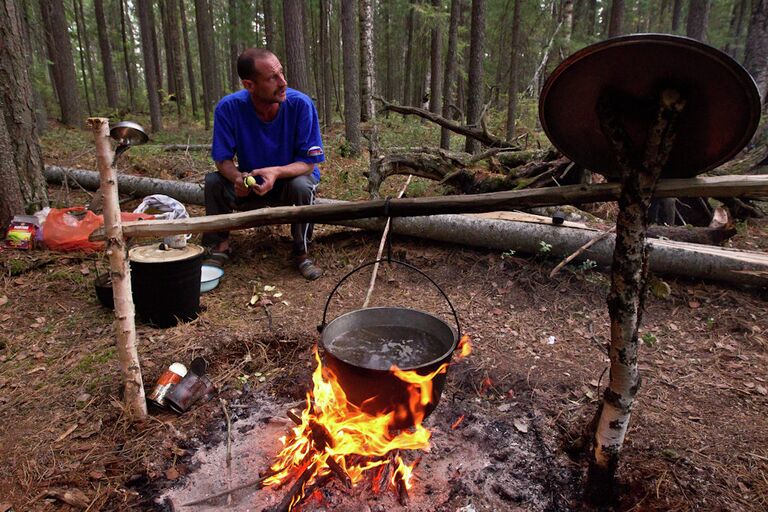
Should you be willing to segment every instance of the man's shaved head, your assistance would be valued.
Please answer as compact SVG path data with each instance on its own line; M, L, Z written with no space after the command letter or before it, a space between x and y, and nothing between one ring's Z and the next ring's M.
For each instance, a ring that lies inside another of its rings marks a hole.
M249 48L242 52L237 59L237 72L241 80L254 80L258 74L255 63L259 60L271 57L277 57L270 51L263 48Z

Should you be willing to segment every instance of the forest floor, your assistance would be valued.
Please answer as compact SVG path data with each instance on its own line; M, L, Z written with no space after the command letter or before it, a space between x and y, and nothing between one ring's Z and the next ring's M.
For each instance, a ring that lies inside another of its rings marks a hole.
M266 399L285 404L301 399L309 387L317 329L328 294L346 273L377 255L378 234L322 225L316 227L313 253L326 275L309 284L289 264L290 235L285 225L234 232L235 256L218 288L201 296L202 312L196 320L165 329L136 325L145 387L148 391L169 363L205 356L218 396L179 416L154 409L145 422L129 423L120 400L120 383L112 311L101 306L94 293L93 278L108 267L103 254L0 250L0 511L69 510L62 500L78 498L86 504L71 510L167 510L160 495L191 480L200 465L194 454L223 442L226 430L221 397L233 416L234 439L269 445L265 430L253 429L254 418L267 413L256 407ZM425 454L416 487L440 476L453 482L454 492L422 510L585 510L579 491L585 467L564 450L595 413L601 389L607 382L609 326L606 298L610 283L606 273L569 266L551 279L547 275L559 261L545 254L509 256L493 251L395 236L394 254L429 274L450 298L475 351L451 370L441 404L425 424L436 426L436 445L455 435L458 443L507 444L528 449L527 460L496 456L488 468L505 476L507 487L483 485L482 468L464 471L460 463L441 468L447 475L429 474L445 453L437 449ZM648 296L641 331L640 367L643 379L624 446L619 473L624 490L615 510L766 510L768 503L768 321L765 292L667 277L672 293L665 299ZM211 167L207 154L162 153L162 142L205 143L205 131L179 128L123 155L120 166L123 172L199 183ZM398 268L382 269L371 305L392 305L429 311L451 322L444 300L429 283ZM320 196L341 199L365 198L365 158L344 158L340 135L326 136L327 159ZM43 137L46 164L95 169L92 144L85 132L53 127ZM370 273L347 282L330 302L329 317L362 307ZM728 246L768 252L768 221L748 221ZM383 134L397 132L400 139L426 144L438 138L432 127L393 120ZM88 199L86 192L50 187L52 207L83 205ZM440 193L434 185L417 180L408 189L409 196ZM228 510L247 510L254 495L245 493ZM253 294L268 295L262 306L249 306ZM306 509L336 509L315 499ZM403 182L399 177L384 185L395 192ZM449 428L461 413L467 416L454 430ZM123 210L133 209L138 200L125 202Z

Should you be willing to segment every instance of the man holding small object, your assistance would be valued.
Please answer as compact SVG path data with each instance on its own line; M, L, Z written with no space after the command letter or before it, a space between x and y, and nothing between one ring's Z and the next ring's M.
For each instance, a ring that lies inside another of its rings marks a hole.
M281 64L275 55L264 49L250 48L238 56L237 69L244 89L223 98L217 106L214 115L212 154L218 172L206 174L204 194L207 215L230 213L234 210L251 210L267 206L308 205L314 202L315 189L320 179L318 164L324 161L324 157L317 113L313 103L305 94L287 87ZM309 258L308 246L312 233L312 224L292 224L293 256L297 268L306 279L313 280L321 276L323 271ZM231 251L227 232L204 234L202 243L209 248L208 263L221 265L228 261Z

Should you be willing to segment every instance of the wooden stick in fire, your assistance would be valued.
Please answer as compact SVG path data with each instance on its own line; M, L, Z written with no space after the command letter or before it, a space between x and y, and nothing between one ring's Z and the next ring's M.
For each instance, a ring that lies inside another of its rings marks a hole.
M258 490L263 486L263 482L277 473L276 471L269 469L259 478L240 485L206 497L190 502L182 504L183 507L192 506L204 503L214 499L228 495L232 493L246 488L256 486Z
M326 447L333 447L333 442L331 436L323 426L313 420L310 423L310 435L314 445L318 451L322 453L326 452ZM325 462L337 478L348 488L352 488L352 482L350 477L341 465L328 453ZM292 410L288 410L287 415L296 425L302 425L302 419L297 413Z

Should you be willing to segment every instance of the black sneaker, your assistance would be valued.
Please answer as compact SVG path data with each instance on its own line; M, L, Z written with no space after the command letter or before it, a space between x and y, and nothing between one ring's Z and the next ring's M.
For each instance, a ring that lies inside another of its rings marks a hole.
M306 255L299 255L296 259L297 268L304 278L310 281L315 280L320 277L321 277L323 273L322 269L315 265L313 261Z

